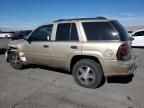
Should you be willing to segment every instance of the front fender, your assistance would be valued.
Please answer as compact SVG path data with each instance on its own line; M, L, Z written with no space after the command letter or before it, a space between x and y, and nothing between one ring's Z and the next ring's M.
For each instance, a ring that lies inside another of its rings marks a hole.
M13 52L18 52L18 49L14 47L11 47L7 49L5 53L6 62L9 62L9 55Z

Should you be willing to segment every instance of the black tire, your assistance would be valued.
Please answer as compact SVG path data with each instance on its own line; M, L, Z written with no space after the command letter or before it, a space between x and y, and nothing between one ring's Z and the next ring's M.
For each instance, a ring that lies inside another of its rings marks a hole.
M20 58L18 53L17 52L14 52L10 53L9 57L9 61L11 65L14 69L23 69L24 66L23 63Z
M5 38L8 39L8 36L6 34Z
M81 59L83 60L79 60L74 66L72 71L74 79L79 85L87 88L95 88L100 87L98 86L102 83L103 77L104 76L103 73L102 69L99 63L97 63L97 62L90 59Z

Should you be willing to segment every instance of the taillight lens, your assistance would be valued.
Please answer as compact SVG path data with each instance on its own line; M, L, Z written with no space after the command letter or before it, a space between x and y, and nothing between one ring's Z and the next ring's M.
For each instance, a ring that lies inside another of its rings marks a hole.
M120 46L118 50L117 55L116 55L118 60L128 60L129 58L129 48L128 44L124 44Z

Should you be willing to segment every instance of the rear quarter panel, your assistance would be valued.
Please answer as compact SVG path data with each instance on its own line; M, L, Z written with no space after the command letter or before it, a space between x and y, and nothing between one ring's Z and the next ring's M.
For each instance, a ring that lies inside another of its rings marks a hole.
M123 42L115 41L106 42L102 41L104 42L100 41L95 41L93 42L84 42L82 46L82 55L87 55L97 57L99 59L116 59L116 54L119 47L122 43Z
M103 71L105 75L116 73L120 73L122 68L117 68L121 65L118 63L120 63L117 59L116 55L118 50L120 46L121 45L126 43L130 45L131 44L127 41L128 42L118 41L114 41L106 42L94 41L96 42L91 42L83 43L82 48L82 55L86 55L91 56L98 58L99 61L102 67ZM126 70L123 71L126 72ZM131 51L130 52L131 54Z

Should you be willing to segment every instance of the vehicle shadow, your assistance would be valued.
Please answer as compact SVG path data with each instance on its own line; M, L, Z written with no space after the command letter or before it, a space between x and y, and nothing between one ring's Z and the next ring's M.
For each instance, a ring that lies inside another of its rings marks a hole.
M6 54L5 53L6 49L4 48L0 48L0 55Z
M132 48L136 48L143 49L144 47L144 46L136 47L138 46L132 46Z
M106 77L108 78L103 77L103 79L101 83L97 88L99 88L104 85L107 80L107 83L117 83L126 84L131 82L134 76L132 73L132 75L126 76L118 76ZM72 75L72 72L69 72L63 69L55 68L46 66L38 65L29 65L31 66L26 68L38 69L36 68L43 69L55 72L64 74L68 75Z
M63 69L55 68L47 66L41 65L31 65L30 67L34 69L36 68L40 68L41 69L53 71L59 73L70 75L72 75L72 73L67 71ZM28 66L27 68L29 68Z
M30 67L34 69L40 68L41 69L49 70L55 72L64 74L69 75L73 76L72 75L72 72L69 72L63 69L55 68L46 66L38 65L31 65ZM97 88L99 88L105 84L106 80L106 78L104 76L101 83ZM28 68L29 68L29 67L28 66Z
M107 77L107 82L110 83L118 83L125 84L131 82L134 76L133 73L132 75L126 76L117 76Z

